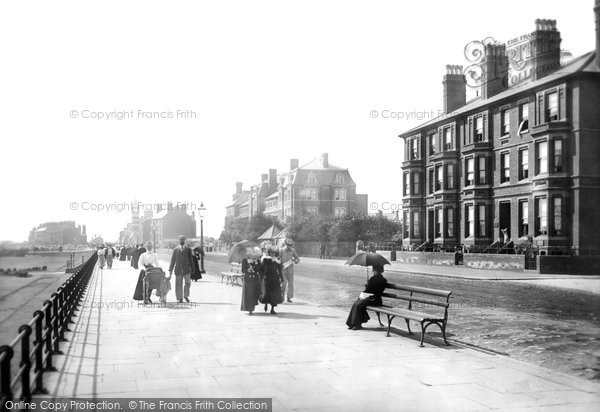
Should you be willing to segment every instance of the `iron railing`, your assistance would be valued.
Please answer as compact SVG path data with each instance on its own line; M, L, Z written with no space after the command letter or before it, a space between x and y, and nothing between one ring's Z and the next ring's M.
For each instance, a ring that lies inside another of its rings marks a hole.
M97 256L95 252L84 264L51 295L50 299L45 301L41 309L34 312L32 320L18 328L18 334L10 344L0 346L0 410L6 410L6 402L11 401L15 396L15 392L20 391L19 400L29 401L32 395L47 393L43 384L43 373L56 370L53 364L53 355L61 354L59 343L66 341L65 332L70 331L69 326L81 301L97 261ZM15 352L20 352L20 359L16 359ZM13 377L13 367L17 368Z

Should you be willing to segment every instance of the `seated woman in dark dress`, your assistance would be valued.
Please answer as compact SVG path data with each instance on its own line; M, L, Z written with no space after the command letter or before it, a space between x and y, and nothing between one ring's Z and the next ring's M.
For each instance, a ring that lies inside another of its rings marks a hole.
M361 295L363 298L359 298L353 305L346 322L349 329L355 330L362 329L362 323L366 323L370 318L367 312L367 306L382 306L382 295L387 285L387 281L382 274L384 271L383 266L373 266L373 276L368 281L365 289Z

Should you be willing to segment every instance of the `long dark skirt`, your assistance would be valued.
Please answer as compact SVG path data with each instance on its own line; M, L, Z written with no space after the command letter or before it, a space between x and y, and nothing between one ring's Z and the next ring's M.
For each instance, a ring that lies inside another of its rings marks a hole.
M133 297L134 300L143 300L143 279L145 272L145 270L141 270L139 274L138 280L136 286Z
M367 312L367 306L381 306L381 299L377 299L372 296L365 299L357 299L353 304L347 319L346 324L349 327L358 327L370 320L370 316Z
M278 274L269 274L264 276L262 280L261 291L261 295L259 301L264 304L270 304L273 306L283 302L280 280Z
M196 281L202 279L202 275L200 266L199 265L198 261L195 257L193 260L194 268L193 266L193 271L191 275L191 280Z
M261 287L257 274L246 274L244 277L242 289L241 311L253 312L255 308L258 303L259 298L261 294Z
M119 257L119 261L125 261L127 256L126 257L126 253L125 252L121 252Z

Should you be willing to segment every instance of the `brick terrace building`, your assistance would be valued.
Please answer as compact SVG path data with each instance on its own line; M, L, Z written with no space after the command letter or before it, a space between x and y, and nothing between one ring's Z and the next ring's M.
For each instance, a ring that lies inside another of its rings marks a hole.
M270 169L268 174L262 174L260 183L254 185L247 191L242 190L242 183L236 183L236 192L233 196L233 202L226 207L226 218L248 218L259 213L274 217L283 222L289 217L299 213L306 213L325 216L339 216L354 212L367 213L367 194L356 194L356 185L347 169L339 167L330 163L326 152L320 157L300 167L298 159L290 159L290 171L278 175L276 169Z
M542 253L577 253L600 247L600 34L598 26L600 1L596 0L596 50L560 65L560 35L553 20L537 20L535 32L519 37L524 41L485 45L481 66L483 74L479 97L466 103L466 80L461 66L447 66L447 73L443 79L443 105L445 114L400 135L405 144L405 156L403 164L403 245L436 245L442 249L459 245L484 248L503 237L503 228L510 239L529 236ZM506 55L514 56L520 55L526 68L517 73Z

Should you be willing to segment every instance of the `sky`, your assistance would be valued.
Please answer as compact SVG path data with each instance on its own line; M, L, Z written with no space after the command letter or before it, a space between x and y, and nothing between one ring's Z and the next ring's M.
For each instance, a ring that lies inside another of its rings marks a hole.
M218 236L237 180L247 188L271 168L288 172L290 158L299 158L301 165L328 152L330 163L349 169L360 193L368 193L370 208L389 211L401 203L401 164L404 149L397 135L438 114L442 104L442 79L446 64L465 64L464 46L471 41L492 37L502 42L533 31L535 18L557 19L563 47L578 56L595 48L593 1L507 0L502 2L464 1L225 1L213 1L61 1L1 2L0 7L0 158L1 200L0 205L0 240L26 241L30 229L45 221L73 220L88 227L88 236L98 234L113 242L130 218L129 202L140 202L145 209L169 202L204 206L205 235Z

